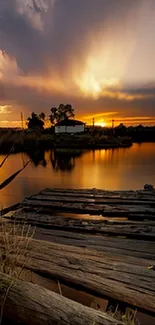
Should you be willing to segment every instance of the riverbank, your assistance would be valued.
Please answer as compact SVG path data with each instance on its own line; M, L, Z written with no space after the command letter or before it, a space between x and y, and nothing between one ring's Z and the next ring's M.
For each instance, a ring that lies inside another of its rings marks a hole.
M38 149L41 150L45 150L57 148L61 149L100 149L125 147L129 147L133 144L131 138L127 137L120 137L97 135L96 136L88 133L71 135L67 134L56 135L52 133L51 129L42 131L36 130L8 130L2 129L4 130L0 130L0 154L7 153L11 151L16 153L19 152L30 152Z

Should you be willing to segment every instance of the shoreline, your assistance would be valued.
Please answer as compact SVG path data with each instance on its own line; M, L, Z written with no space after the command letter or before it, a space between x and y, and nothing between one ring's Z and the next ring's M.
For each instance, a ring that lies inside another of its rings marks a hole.
M133 142L131 137L125 136L115 136L111 134L107 135L103 133L98 133L96 134L89 132L70 134L65 133L63 134L54 134L52 130L43 130L13 130L0 132L0 153L8 154L11 150L15 153L24 152L31 152L37 150L44 151L42 150L59 149L79 149L83 150L88 149L105 149L127 147L131 147Z
M38 137L40 138L33 139L29 139L25 138L25 143L19 139L15 141L11 141L0 143L0 153L1 155L6 154L14 154L23 152L24 153L30 153L35 151L39 151L42 152L48 150L64 150L68 151L81 150L93 150L123 148L130 148L133 144L133 142L129 139L130 140L119 139L113 138L115 139L107 139L107 141L98 141L94 138L91 138L87 140L89 141L84 141L80 139L80 138L81 137L76 138L68 137L64 139L62 139L59 137L48 137L48 139L47 139L43 137ZM82 141L78 141L79 139Z

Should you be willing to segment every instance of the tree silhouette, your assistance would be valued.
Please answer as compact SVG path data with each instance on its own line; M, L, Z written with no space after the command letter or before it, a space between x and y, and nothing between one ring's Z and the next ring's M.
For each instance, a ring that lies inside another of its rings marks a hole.
M50 120L51 124L54 125L54 124L66 119L68 119L72 117L74 117L74 108L73 110L72 105L68 104L64 105L65 104L60 104L58 108L56 107L51 108Z
M43 121L45 120L45 114L46 113L42 112L39 114L39 118Z
M28 129L42 129L44 128L44 124L45 114L43 112L39 115L35 114L37 113L32 112L31 117L30 117L26 120L28 120Z

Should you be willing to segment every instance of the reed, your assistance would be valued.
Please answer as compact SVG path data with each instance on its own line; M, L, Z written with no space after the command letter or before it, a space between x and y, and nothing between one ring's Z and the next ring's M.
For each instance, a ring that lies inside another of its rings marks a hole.
M31 251L30 244L35 232L35 228L33 228L29 225L23 224L22 226L15 222L10 223L2 218L0 220L0 273L6 274L10 276L10 281L7 289L4 293L4 298L2 306L1 304L0 317L0 325L2 324L4 307L10 290L15 281L20 278L24 279L25 273L24 269L28 262L29 258L31 258ZM22 259L24 261L22 265L18 262ZM21 243L24 248L23 250L20 249ZM22 274L23 271L23 276Z

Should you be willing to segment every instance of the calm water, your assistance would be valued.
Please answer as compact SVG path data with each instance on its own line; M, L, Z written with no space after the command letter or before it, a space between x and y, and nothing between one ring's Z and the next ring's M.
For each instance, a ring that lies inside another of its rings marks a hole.
M117 189L121 190L134 189L142 189L145 183L150 183L155 185L155 143L149 143L145 144L134 144L131 148L123 149L118 149L87 151L76 157L61 155L54 156L54 152L45 152L45 156L42 154L36 157L30 157L34 160L6 187L0 191L0 202L1 206L5 207L20 201L26 196L36 193L42 189L49 187L68 188L100 188L109 190L113 190ZM21 168L30 158L24 154L17 154L9 157L3 166L0 170L0 183ZM0 163L4 159L4 155L0 155Z
M115 149L87 151L76 157L61 155L54 155L54 152L50 152L41 153L33 157L29 157L24 154L11 155L0 169L0 184L7 178L22 168L24 164L33 158L33 161L6 187L0 191L0 208L9 206L21 201L26 196L37 193L42 189L49 187L68 188L100 188L110 190L119 190L142 189L145 183L149 183L155 185L155 143L148 143L146 144L134 144L131 148L123 149ZM105 300L93 297L85 293L79 293L75 295L75 290L62 286L63 294L68 297L94 308L99 303L103 308L106 302ZM154 318L138 313L138 317L142 325L150 324L154 325ZM52 290L57 291L57 285L55 284L56 289L50 283L40 283L49 289L51 285ZM6 156L0 155L0 164Z

